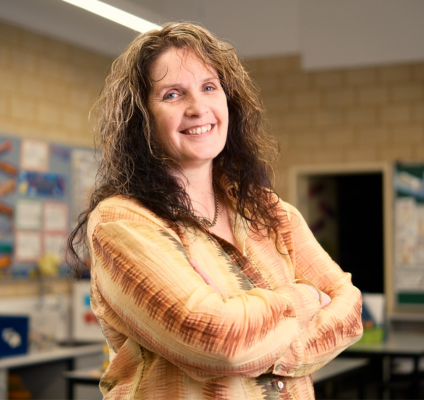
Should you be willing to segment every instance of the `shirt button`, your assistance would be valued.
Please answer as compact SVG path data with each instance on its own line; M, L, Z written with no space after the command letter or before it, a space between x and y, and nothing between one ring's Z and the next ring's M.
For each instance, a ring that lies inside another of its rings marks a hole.
M277 385L279 389L283 389L284 387L284 383L280 381L277 383Z
M282 366L279 364L278 364L275 369L277 371L279 371L280 370Z

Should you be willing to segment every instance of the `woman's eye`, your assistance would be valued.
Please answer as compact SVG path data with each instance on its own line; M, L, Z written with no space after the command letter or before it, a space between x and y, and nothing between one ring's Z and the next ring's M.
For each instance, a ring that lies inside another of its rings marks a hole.
M173 92L171 92L165 95L165 99L173 99L177 97L177 93Z
M209 85L210 86L207 86L203 89L206 91L213 91L215 88L214 87Z

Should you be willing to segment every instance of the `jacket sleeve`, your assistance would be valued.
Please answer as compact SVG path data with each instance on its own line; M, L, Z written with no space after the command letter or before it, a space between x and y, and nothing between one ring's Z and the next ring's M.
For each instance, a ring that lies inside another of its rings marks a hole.
M89 235L92 258L92 279L107 306L107 312L99 317L107 319L107 324L144 347L172 362L196 380L203 380L224 376L254 377L263 373L278 360L281 354L287 351L300 335L305 335L312 323L311 318L319 311L319 303L307 288L291 283L278 292L255 288L242 294L225 299L203 280L190 264L188 254L176 234L172 231L147 221L118 220L120 221L98 223Z
M362 323L361 319L362 299L360 291L352 285L350 273L345 273L341 269L322 248L316 240L302 216L297 209L287 203L283 203L289 222L292 235L293 256L295 267L295 278L306 279L312 282L322 291L330 296L332 300L330 304L320 310L313 318L307 329L302 332L296 340L291 343L290 347L275 364L274 369L275 374L286 376L300 376L310 374L330 361L345 349L360 339L362 335Z

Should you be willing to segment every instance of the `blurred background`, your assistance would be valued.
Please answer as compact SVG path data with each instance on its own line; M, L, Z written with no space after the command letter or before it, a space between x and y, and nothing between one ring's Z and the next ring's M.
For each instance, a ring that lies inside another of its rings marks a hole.
M0 349L0 398L35 398L99 398L97 387L80 384L86 377L65 376L64 371L88 369L103 363L102 335L89 307L88 280L73 284L64 261L64 241L86 202L94 181L95 161L91 150L93 139L88 123L88 113L97 98L113 61L139 32L167 22L186 20L203 26L235 47L258 88L266 110L268 129L280 143L281 155L275 166L275 188L280 197L299 208L320 244L345 271L352 273L354 284L364 292L367 331L358 350L347 355L363 360L342 374L316 378L317 398L423 398L420 363L424 354L424 2L420 0L213 0L102 0L102 4L115 7L112 18L122 12L144 19L128 27L79 6L89 6L92 1L34 0L0 0L0 327L22 332L22 346L10 346L16 336L11 336ZM39 354L34 362L19 354Z

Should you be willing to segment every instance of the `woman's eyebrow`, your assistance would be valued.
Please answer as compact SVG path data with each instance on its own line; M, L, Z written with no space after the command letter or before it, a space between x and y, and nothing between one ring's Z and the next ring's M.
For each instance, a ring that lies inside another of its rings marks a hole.
M219 78L216 76L213 76L209 77L201 81L202 84L207 82L214 81L218 80L219 82Z
M164 90L167 90L171 88L178 88L183 86L183 84L179 82L177 82L170 84L164 84L163 86L158 82L156 82L156 87L153 91L157 93L160 92ZM210 81L219 80L219 78L215 76L211 76L201 80L200 83L203 84Z

